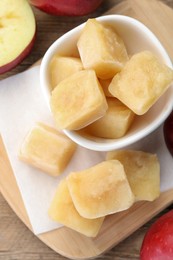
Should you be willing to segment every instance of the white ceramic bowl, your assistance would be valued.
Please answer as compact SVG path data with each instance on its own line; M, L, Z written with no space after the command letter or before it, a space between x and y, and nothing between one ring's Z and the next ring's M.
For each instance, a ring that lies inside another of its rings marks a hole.
M100 151L109 151L122 148L131 144L141 139L149 134L162 124L172 110L173 102L173 86L171 86L145 115L137 117L131 128L125 136L117 139L111 139L97 138L89 136L85 136L75 131L64 130L64 133L76 143L88 149ZM127 50L130 55L144 50L149 50L154 53L157 57L169 67L173 68L171 61L165 49L156 37L148 28L138 21L129 17L121 15L110 15L96 18L104 24L109 24L114 27L116 31L122 38L127 48ZM40 74L41 84L48 106L51 93L50 89L49 70L49 65L52 58L56 53L64 55L69 55L74 54L77 50L76 43L84 24L82 24L65 34L54 42L47 51L44 56L41 65Z

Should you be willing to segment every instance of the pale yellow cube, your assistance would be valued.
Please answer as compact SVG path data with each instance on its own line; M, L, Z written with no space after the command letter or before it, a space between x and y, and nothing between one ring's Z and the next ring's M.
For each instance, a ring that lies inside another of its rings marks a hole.
M154 154L144 152L140 151L128 150L116 150L118 151L113 151L108 153L107 155L107 159L110 160L114 159L118 160L123 164L129 183L134 194L136 200L143 200L152 201L156 199L160 194L160 166L159 161L156 155Z
M114 139L119 138L125 135L129 129L134 120L134 115L135 115L132 111L116 98L107 98L108 108L105 115L104 116L93 123L89 125L85 128L86 132L94 136L103 138Z
M147 112L150 108L159 98L167 89L173 80L173 70L168 67L160 62L151 52L147 51L143 51L132 56L132 58L128 61L124 67L121 72L116 75L109 86L110 93L121 101L132 110L135 114L141 115Z
M64 129L75 130L80 129L91 123L101 117L105 114L108 107L107 102L102 89L94 71L92 70L84 70L74 74L66 79L60 82L57 86L52 92L50 103L52 112L57 128Z
M123 40L117 34L113 28L108 25L105 25L95 19L88 19L84 28L83 29L78 41L77 45L83 65L85 69L94 69L98 77L102 79L108 79L112 78L115 74L121 70L129 58Z
M19 155L19 159L35 167L40 169L44 172L54 176L60 175L62 173L72 157L74 153L76 148L76 144L63 134L48 126L44 124L38 124L34 127L33 127L24 140L20 149Z
M133 204L134 200L134 196L132 192L125 174L123 166L119 161L115 160L111 160L109 161L105 161L94 166L88 169L78 172L72 172L67 178L68 187L74 204L76 208L80 215L86 218L92 219L105 216L111 214L124 210L128 208Z
M56 87L56 85L60 83L63 80L75 73L83 69L83 66L81 61L80 58L72 57L68 57L56 55L51 61L50 66L50 77L52 89Z
M48 213L51 218L52 219L72 229L89 237L95 237L98 233L101 227L104 220L104 217L99 218L95 219L87 219L80 216L75 207L71 198L68 188L66 180L64 179L60 183L53 199L50 206Z

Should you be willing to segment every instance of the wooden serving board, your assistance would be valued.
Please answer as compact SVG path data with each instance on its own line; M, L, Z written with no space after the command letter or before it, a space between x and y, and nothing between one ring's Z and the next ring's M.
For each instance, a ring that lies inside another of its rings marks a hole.
M88 238L76 232L64 227L56 230L39 235L38 238L51 248L60 254L72 259L84 259L96 257L117 244L132 233L158 213L172 203L173 199L173 190L169 190L169 191L162 193L160 197L153 202L143 202L137 203L128 210L107 217L103 225L99 234L96 238ZM173 59L173 32L172 28L173 24L173 10L161 2L154 0L126 0L117 5L106 14L124 14L135 18L139 20L149 27L156 35L160 40L167 50L171 58ZM25 209L17 184L4 147L2 139L0 137L0 166L1 170L0 179L0 190L7 201L12 208L22 221L32 230L32 228Z

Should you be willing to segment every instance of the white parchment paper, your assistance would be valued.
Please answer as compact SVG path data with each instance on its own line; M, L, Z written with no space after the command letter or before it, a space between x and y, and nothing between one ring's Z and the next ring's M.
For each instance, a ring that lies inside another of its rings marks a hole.
M40 87L39 78L39 65L27 71L0 81L0 132L3 138L18 186L22 196L34 233L39 234L60 227L61 225L50 220L47 214L47 211L53 196L60 180L66 176L71 171L82 170L102 161L105 157L105 153L92 151L79 147L70 163L63 174L59 177L52 177L32 167L27 165L19 160L17 155L21 144L27 133L36 122L42 122L53 126L53 121ZM165 145L162 132L162 125L160 128L139 142L129 147L158 154L160 160L161 168L161 191L164 191L173 188L173 160ZM0 168L0 175L2 173Z

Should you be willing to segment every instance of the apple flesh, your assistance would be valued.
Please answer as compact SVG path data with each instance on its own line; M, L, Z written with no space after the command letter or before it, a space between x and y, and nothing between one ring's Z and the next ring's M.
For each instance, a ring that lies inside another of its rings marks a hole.
M29 2L34 6L43 11L50 14L56 15L75 16L79 16L86 15L92 12L97 8L98 8L102 1L103 0L30 0Z
M21 1L22 0L4 0L0 2L0 48L1 52L0 59L0 75L10 70L19 64L30 52L33 47L35 39L36 31L36 24L34 15L32 10L30 6L26 0Z

